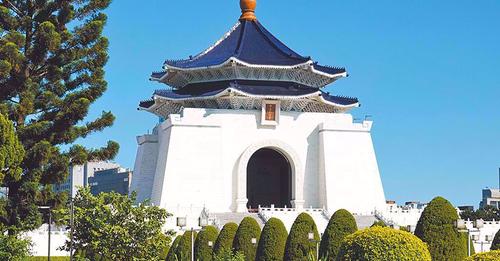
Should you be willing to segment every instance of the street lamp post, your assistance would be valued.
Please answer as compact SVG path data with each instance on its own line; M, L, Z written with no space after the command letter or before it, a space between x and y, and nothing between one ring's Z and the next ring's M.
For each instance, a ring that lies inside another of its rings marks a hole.
M52 220L51 215L51 207L49 206L38 206L38 209L43 210L48 210L49 217L48 224L48 261L50 261L50 257L51 243L51 224Z
M200 217L198 221L199 221L199 227L200 225L201 229L194 229L194 227L191 227L191 261L194 261L194 232L196 231L200 231L205 227L208 225L208 219L203 217ZM177 217L177 227L178 225L181 229L187 225L187 217ZM208 242L209 246L212 246L213 242L209 241L211 242Z

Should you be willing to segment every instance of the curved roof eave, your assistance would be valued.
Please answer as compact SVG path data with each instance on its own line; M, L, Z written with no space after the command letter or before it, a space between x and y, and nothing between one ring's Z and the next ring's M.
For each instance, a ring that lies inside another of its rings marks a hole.
M292 99L294 100L308 98L314 98L319 97L319 101L329 105L341 108L350 108L359 107L359 101L352 104L342 104L331 101L324 98L323 95L324 93L320 91L313 92L308 94L296 96L276 95L263 95L253 94L230 87L215 93L211 95L203 96L187 97L179 98L167 97L162 95L156 94L154 96L155 105L154 105L145 109L147 110L152 109L156 104L156 100L175 101L188 101L213 98L218 98L229 94L234 93L251 98L279 99ZM344 98L343 96L339 98Z
M286 66L282 65L273 65L253 64L245 62L240 60L235 57L231 57L225 61L221 64L198 68L185 68L177 67L169 65L164 65L165 71L161 72L156 72L151 75L150 80L161 82L163 82L168 75L168 70L183 71L193 71L209 69L215 69L227 66L230 66L233 62L242 65L246 67L255 68L282 69L292 69L304 67L309 67L312 72L319 75L333 79L343 77L347 77L347 72L342 68L331 68L328 70L336 70L339 72L333 74L321 70L320 68L326 68L325 66L317 67L312 60L299 64Z

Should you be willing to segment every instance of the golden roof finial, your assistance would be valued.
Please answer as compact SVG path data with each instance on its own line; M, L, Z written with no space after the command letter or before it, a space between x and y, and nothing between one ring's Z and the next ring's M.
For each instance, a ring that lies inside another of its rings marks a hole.
M240 6L242 14L240 17L240 20L244 20L253 21L257 19L255 15L256 1L257 0L240 0Z

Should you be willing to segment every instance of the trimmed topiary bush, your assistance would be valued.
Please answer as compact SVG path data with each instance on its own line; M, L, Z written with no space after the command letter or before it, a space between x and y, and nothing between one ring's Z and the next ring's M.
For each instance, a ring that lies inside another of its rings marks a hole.
M213 226L206 226L203 230L199 232L198 236L196 238L194 248L195 256L195 260L204 261L211 261L213 253L213 245L217 239L218 233L218 229ZM208 243L211 242L211 245Z
M183 237L180 235L178 235L174 240L172 244L171 245L166 258L166 261L177 261L176 254L176 250L180 240Z
M492 251L475 254L472 256L467 258L466 261L495 261L500 260L500 250L492 250Z
M223 227L218 236L213 249L214 255L219 255L227 251L232 251L232 246L236 232L239 226L235 223L231 222L230 223L226 223Z
M224 250L220 253L214 256L213 259L215 261L245 261L245 256L240 252L233 253L231 250L223 249Z
M324 232L321 240L320 249L320 257L321 257L327 260L334 260L337 255L342 241L346 236L351 234L357 231L357 226L356 222L354 218L350 212L344 209L340 209L335 212L330 219L328 224Z
M498 231L497 231L492 242L492 244L490 250L500 250L500 230Z
M259 225L255 219L251 217L245 217L241 222L238 228L235 236L233 242L233 248L235 252L240 252L244 255L247 261L255 261L256 251L257 247L260 236L261 231ZM252 238L256 238L256 244L252 244Z
M258 245L256 257L255 261L282 261L284 256L285 247L288 234L286 229L282 221L276 218L270 218L266 223L262 231Z
M358 231L353 234L346 236L342 243L336 260L341 261L349 261L353 260L360 261L373 261L377 260L392 261L400 261L404 260L413 261L431 261L431 256L425 243L415 236L410 233L386 227L374 227Z
M178 260L191 260L192 234L193 233L194 240L196 240L197 234L196 232L186 231L185 231L178 243L175 253Z
M437 261L446 260L462 260L466 257L464 249L467 246L463 242L458 231L454 226L454 222L459 218L457 212L450 202L441 197L435 197L424 210L416 226L415 235L427 244L433 260Z
M290 233L287 239L285 250L285 256L284 260L291 261L300 261L307 260L310 255L316 256L316 243L320 240L316 225L314 221L310 215L306 213L301 213L296 219L293 224L291 228ZM308 236L310 232L314 232L314 239L316 242L309 240Z

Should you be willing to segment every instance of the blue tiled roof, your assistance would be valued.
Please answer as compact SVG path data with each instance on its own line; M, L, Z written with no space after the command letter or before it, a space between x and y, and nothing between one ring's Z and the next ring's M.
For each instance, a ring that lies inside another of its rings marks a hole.
M310 60L310 58L301 56L283 44L270 33L257 21L247 21L245 20L240 22L228 36L206 53L198 55L190 59L174 61L166 61L165 63L172 66L183 68L195 68L213 66L221 64L230 58L233 57L248 63L255 64L286 66L301 64Z
M139 103L139 107L144 108L148 108L154 105L155 101L154 103L154 100L145 100L147 101L142 101Z
M205 97L212 96L224 91L229 88L239 90L252 95L288 96L297 96L310 94L318 91L318 88L311 87L291 82L265 81L241 80L233 80L229 81L223 81L215 82L190 84L179 90L156 90L155 95L176 99L196 97Z
M237 80L232 80L230 81L226 81L190 84L181 89L171 90L158 90L153 94L163 97L176 100L181 99L196 98L211 97L225 91L230 88L252 95L273 96L290 96L290 97L306 95L316 93L320 89L291 82L267 81ZM359 101L355 98L337 96L333 96L325 92L320 91L320 95L327 101L341 105L354 105ZM153 105L152 101L144 101L146 102L141 102L140 107L144 108L148 108Z
M326 100L333 103L341 105L352 105L360 102L359 101L358 99L353 97L337 96L331 95L322 91L321 94L322 97Z
M243 20L221 41L212 48L196 56L183 60L167 60L165 64L171 66L184 69L201 68L220 65L232 57L247 63L257 65L291 66L305 63L312 60L308 57L302 56L292 50L275 37L256 20L252 21ZM314 69L330 74L345 73L345 68L337 68L322 66L315 64ZM152 78L160 78L166 73L153 73Z

